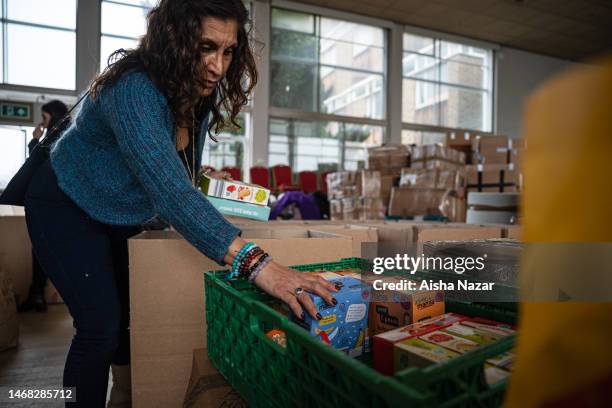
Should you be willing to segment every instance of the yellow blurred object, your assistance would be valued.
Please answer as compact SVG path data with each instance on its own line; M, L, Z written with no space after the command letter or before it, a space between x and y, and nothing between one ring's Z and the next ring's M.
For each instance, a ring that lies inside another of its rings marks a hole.
M525 255L522 259L520 276L521 294L530 293L529 301L521 304L517 358L505 405L511 407L574 406L578 400L581 406L610 406L612 381L612 358L609 351L612 337L612 303L577 301L554 302L548 297L538 298L539 294L572 300L571 290L581 291L567 282L577 282L580 277L587 279L580 265L607 273L602 278L612 279L610 255L603 250L612 240L612 59L607 59L600 64L569 71L550 81L530 98L525 113L525 130L526 147L523 163L525 186L523 201L523 239L525 243ZM599 280L595 283L610 291L606 283Z

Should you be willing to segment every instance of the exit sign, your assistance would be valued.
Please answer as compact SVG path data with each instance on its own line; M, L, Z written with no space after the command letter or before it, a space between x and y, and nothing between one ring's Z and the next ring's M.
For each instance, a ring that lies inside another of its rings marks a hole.
M4 101L0 101L0 119L5 120L25 122L32 122L33 118L32 114L33 110L33 106L31 103L17 102Z

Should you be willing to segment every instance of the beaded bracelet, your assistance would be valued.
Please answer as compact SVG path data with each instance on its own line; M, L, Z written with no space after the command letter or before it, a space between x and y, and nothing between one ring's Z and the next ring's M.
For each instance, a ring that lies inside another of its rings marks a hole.
M244 257L252 247L258 247L252 242L247 242L239 251L235 257L233 262L232 265L231 272L229 278L233 278L237 275L238 271L238 266Z
M266 258L269 257L269 254L265 253L263 253L255 263L249 268L248 269L245 274L245 277L249 277L254 271L256 269L257 269Z
M247 276L246 273L253 261L264 253L264 252L261 248L257 247L245 255L242 260L239 264L237 270L237 277L242 278Z
M254 281L258 275L273 259L271 256L266 256L261 262L261 264L256 267L250 274L248 278L249 282L254 282Z

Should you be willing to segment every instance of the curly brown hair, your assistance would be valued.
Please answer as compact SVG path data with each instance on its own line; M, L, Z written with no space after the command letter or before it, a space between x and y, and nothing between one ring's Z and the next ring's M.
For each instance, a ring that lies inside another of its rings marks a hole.
M90 87L92 98L96 98L103 87L113 85L125 73L132 70L144 70L163 93L167 99L177 125L188 127L192 124L192 112L199 118L202 109L211 109L212 117L209 123L208 131L213 130L217 133L229 126L240 127L236 118L242 107L248 103L248 98L256 84L258 75L254 56L249 39L251 23L246 9L241 0L161 0L158 6L152 9L147 16L147 29L137 48L129 50L116 50L109 58L107 68L95 78ZM202 40L201 28L203 20L209 17L225 20L235 20L238 26L237 43L232 60L225 76L218 84L214 92L209 97L202 97L202 90L205 86L206 70L201 58ZM227 117L223 115L222 110L227 112Z

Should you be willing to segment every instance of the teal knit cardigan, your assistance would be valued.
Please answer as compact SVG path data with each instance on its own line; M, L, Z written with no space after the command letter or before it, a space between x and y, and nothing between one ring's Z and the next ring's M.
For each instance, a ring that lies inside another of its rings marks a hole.
M123 75L116 84L102 90L95 100L87 97L71 126L53 146L50 157L60 188L93 219L112 225L138 225L157 215L170 224L201 252L221 264L229 246L241 231L227 221L190 182L189 176L176 151L175 125L171 111L165 97L144 72L135 71ZM199 129L196 170L200 167L201 156L208 125L208 114Z

